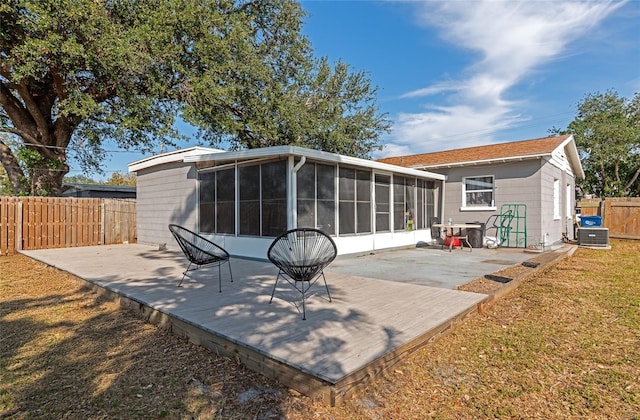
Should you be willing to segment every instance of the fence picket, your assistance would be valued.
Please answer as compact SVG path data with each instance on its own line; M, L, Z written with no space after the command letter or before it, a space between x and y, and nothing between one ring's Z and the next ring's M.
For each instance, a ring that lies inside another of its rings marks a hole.
M49 197L0 197L0 255L14 254L17 249L39 249L84 246L127 242L136 243L136 201L131 199L72 198Z

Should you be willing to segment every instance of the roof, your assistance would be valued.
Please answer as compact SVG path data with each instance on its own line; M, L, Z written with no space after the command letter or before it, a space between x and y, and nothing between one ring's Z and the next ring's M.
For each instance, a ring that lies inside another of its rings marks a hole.
M215 162L217 165L239 161L287 156L294 156L306 159L307 158L328 162L339 163L414 176L426 179L444 180L445 176L440 174L387 164L371 160L352 157L301 147L285 145L237 151L225 151L217 149L208 149L200 147L195 147L171 152L144 159L128 164L129 172L135 172L163 164L174 162L196 163L201 162Z
M219 164L237 161L284 156L294 156L306 159L307 158L322 161L363 167L383 171L398 173L425 178L440 180L445 180L444 176L440 174L385 163L371 160L347 156L296 146L286 146L277 146L219 153L208 153L192 154L184 156L183 162L208 162L213 161Z
M176 162L182 162L184 157L190 155L208 154L215 153L221 153L225 151L217 149L195 146L189 148L171 151L139 160L128 164L128 172L134 172L161 164Z
M584 178L584 175L575 143L572 135L563 135L550 137L480 146L448 150L444 151L379 159L378 162L420 169L431 169L492 163L532 159L550 156L562 147L574 171L578 177Z
M81 191L102 191L125 192L136 192L136 186L115 185L105 184L92 184L70 183L64 183L62 187L64 191L65 190L73 189Z

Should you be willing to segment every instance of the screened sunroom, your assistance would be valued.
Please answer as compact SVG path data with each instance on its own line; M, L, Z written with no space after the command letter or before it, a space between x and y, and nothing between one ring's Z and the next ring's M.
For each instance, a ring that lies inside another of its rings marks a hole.
M393 247L414 246L420 241L431 241L430 226L434 218L440 216L443 193L442 188L444 179L442 175L298 147L279 146L269 148L230 152L199 148L191 152L175 153L173 159L164 159L161 165L153 165L153 158L132 164L129 168L138 174L138 205L140 218L146 206L151 210L160 206L151 203L159 198L144 192L151 179L163 178L168 189L168 177L162 175L162 165L179 173L185 173L183 184L190 194L183 192L168 215L166 223L183 223L217 241L233 255L263 258L273 238L288 229L296 227L314 227L322 230L334 237L340 255ZM139 221L139 241L144 242L144 229ZM164 200L174 200L163 193Z

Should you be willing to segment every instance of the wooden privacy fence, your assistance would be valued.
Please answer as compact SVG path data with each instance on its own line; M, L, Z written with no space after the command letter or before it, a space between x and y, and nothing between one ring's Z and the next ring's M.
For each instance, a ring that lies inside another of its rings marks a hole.
M596 199L581 200L577 205L581 210L581 215L594 215L601 216L603 221L603 227L609 228L609 236L614 238L629 239L640 239L640 197L633 197L629 198L607 198L603 201Z
M27 250L113 244L136 241L136 201L131 199L78 198L42 197L0 197L0 255L12 254L21 249Z

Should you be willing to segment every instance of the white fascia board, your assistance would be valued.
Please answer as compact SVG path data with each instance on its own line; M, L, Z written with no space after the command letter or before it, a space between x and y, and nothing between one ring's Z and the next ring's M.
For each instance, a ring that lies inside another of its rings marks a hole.
M139 160L128 164L128 172L134 172L158 165L175 162L183 161L184 156L204 154L222 153L225 151L218 149L208 148L197 146L188 148L172 151Z
M570 135L559 147L563 148L577 178L584 179L585 175L581 162L575 141L573 135Z
M218 153L191 155L184 157L184 162L232 161L239 161L266 157L297 156L320 161L364 167L370 169L414 176L425 179L440 180L445 180L445 176L438 174L416 169L397 166L365 159L352 157L295 146L273 146L273 147Z
M538 159L552 155L549 153L541 153L541 154L514 156L499 158L479 160L458 162L438 164L428 165L418 165L412 166L412 168L419 169L437 169L459 167L468 166L489 165L487 164L501 163L514 162L526 160Z

